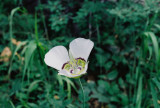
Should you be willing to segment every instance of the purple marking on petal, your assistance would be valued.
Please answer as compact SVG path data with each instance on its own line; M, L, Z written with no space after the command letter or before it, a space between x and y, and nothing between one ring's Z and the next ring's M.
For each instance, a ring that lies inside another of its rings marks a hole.
M67 62L63 64L62 69L64 69L64 66L70 62Z
M76 60L80 59L86 62L87 61L83 58L79 57L80 58L76 58Z
M77 68L81 70L81 67L79 67Z
M71 70L70 73L73 73L73 70Z

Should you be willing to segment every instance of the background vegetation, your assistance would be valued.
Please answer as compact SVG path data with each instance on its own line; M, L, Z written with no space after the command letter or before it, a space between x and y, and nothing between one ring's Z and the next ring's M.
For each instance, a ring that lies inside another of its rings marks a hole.
M76 79L71 79L57 75L57 71L52 68L46 66L44 62L44 55L49 49L57 45L63 45L68 48L70 41L78 37L88 38L95 42L95 46L89 58L89 65L88 74L82 77L82 83L84 87L86 99L86 107L93 108L160 108L160 51L159 47L160 41L160 0L4 0L0 2L0 53L0 108L81 108L82 106L83 98L79 83Z

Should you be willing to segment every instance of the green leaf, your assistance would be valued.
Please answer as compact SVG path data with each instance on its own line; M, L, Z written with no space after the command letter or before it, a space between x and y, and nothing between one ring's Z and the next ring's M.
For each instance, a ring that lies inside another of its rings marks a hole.
M32 108L39 108L39 106L37 104L33 103L28 103L28 105Z
M127 94L120 94L117 96L121 98L120 104L121 103L123 105L128 105L128 100L129 102Z
M98 99L99 102L105 102L103 103L108 102L109 102L109 99L104 95L97 92L93 92L95 93L91 95L91 98L95 98Z
M108 70L110 69L113 64L113 63L114 62L110 61L105 64L104 65L105 69Z
M108 79L110 80L114 80L118 75L118 74L117 70L113 70L113 71L108 73L107 76Z
M105 56L101 54L96 54L97 61L100 66L102 66L104 63L105 65L105 61L106 62L108 58Z
M109 83L106 81L102 80L98 80L98 88L99 92L103 93L108 91L108 90L110 87Z
M118 78L120 79L118 81L121 88L125 88L125 83L122 78Z
M43 81L39 80L35 80L37 81L34 81L29 85L28 92L29 93L37 89L38 87L38 83Z
M28 99L28 95L26 93L16 92L16 96L21 100Z

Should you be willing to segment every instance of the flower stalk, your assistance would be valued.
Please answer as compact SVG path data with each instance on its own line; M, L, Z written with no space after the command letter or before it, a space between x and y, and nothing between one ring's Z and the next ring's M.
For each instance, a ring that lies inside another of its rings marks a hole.
M83 86L79 77L79 82L82 90L83 98L83 108L85 108L85 96Z

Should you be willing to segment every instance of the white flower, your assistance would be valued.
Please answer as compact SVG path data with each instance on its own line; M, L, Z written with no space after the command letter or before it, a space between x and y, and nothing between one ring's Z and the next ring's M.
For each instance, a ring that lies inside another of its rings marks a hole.
M72 78L76 78L79 77L84 74L86 73L88 67L88 63L87 61L91 51L94 45L94 44L91 40L82 38L77 38L72 41L69 46L69 55L67 49L63 46L58 46L54 47L46 53L44 60L47 65L54 68L58 70L59 73L57 74L62 75Z

